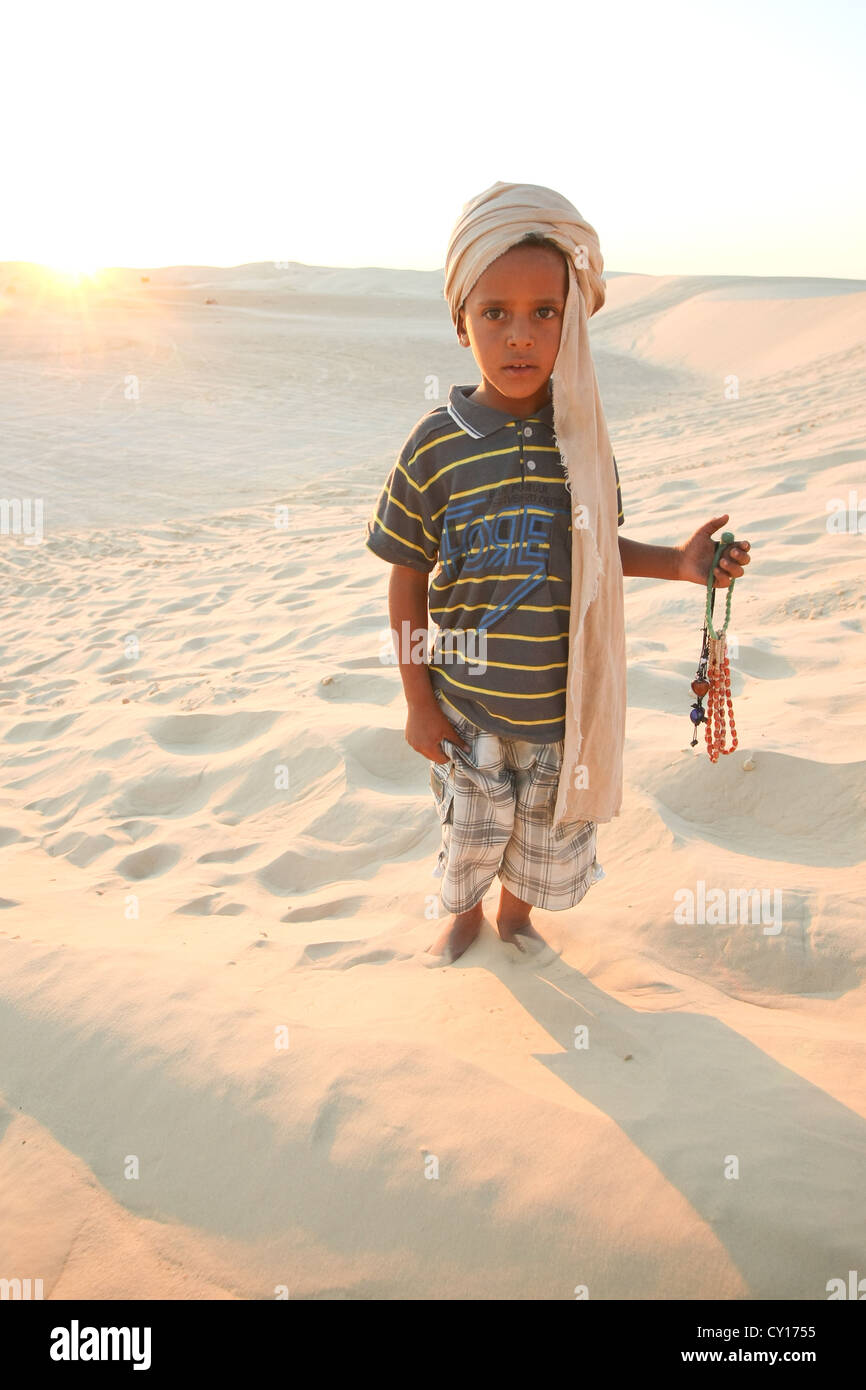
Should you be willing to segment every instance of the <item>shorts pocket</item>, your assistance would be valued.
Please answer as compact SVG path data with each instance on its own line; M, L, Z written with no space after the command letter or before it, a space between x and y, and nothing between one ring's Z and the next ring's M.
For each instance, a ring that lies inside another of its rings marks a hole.
M557 762L554 746L549 747L545 746L538 754L528 776L520 799L522 816L529 823L547 828L551 825L560 779L560 767Z
M440 821L444 823L450 820L453 809L454 788L452 773L452 763L439 764L431 761L430 784Z

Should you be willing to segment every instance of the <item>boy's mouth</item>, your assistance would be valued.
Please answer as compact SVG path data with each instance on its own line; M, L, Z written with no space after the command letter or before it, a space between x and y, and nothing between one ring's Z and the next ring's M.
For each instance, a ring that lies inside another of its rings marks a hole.
M519 375L531 372L538 370L535 364L527 363L516 363L512 364L506 364L503 369L504 371L512 374Z

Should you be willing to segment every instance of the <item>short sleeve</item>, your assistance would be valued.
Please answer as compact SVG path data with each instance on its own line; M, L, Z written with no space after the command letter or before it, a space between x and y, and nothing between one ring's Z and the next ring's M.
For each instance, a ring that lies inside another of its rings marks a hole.
M390 563L430 573L438 562L440 527L434 522L430 512L430 502L422 480L413 475L414 452L406 445L402 450L381 492L376 505L367 523L365 544L372 552Z
M614 454L613 458L617 487L618 526L624 525L624 516L620 480L616 460Z

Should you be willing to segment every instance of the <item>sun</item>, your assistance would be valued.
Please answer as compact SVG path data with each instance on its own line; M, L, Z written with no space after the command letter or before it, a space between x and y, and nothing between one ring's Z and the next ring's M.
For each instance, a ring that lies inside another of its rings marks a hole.
M97 263L81 259L66 261L53 261L44 267L53 275L74 286L78 286L97 277L102 267Z

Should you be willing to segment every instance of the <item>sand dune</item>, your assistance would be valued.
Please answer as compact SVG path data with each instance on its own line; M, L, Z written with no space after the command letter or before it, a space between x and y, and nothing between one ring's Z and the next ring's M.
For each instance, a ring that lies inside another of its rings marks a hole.
M59 288L32 267L0 265L0 496L44 499L44 540L0 535L4 597L0 653L0 1277L43 1277L47 1298L270 1298L284 1284L293 1298L570 1298L585 1284L592 1299L825 1298L827 1281L863 1266L866 1144L864 532L866 524L862 395L866 283L612 274L591 338L622 481L627 536L669 545L723 511L754 557L733 598L733 695L741 747L714 767L689 741L690 682L698 656L704 595L699 587L626 580L629 699L624 813L598 831L605 876L573 912L534 914L562 954L541 966L504 947L490 927L455 967L426 970L418 958L435 929L437 831L424 762L406 745L400 675L382 659L387 568L363 548L364 522L398 447L416 419L477 370L453 340L437 273L286 265L115 271L99 285ZM676 920L676 902L719 889L727 920ZM754 889L782 911L779 920L731 915L731 894ZM854 494L853 526L828 530L829 506Z

